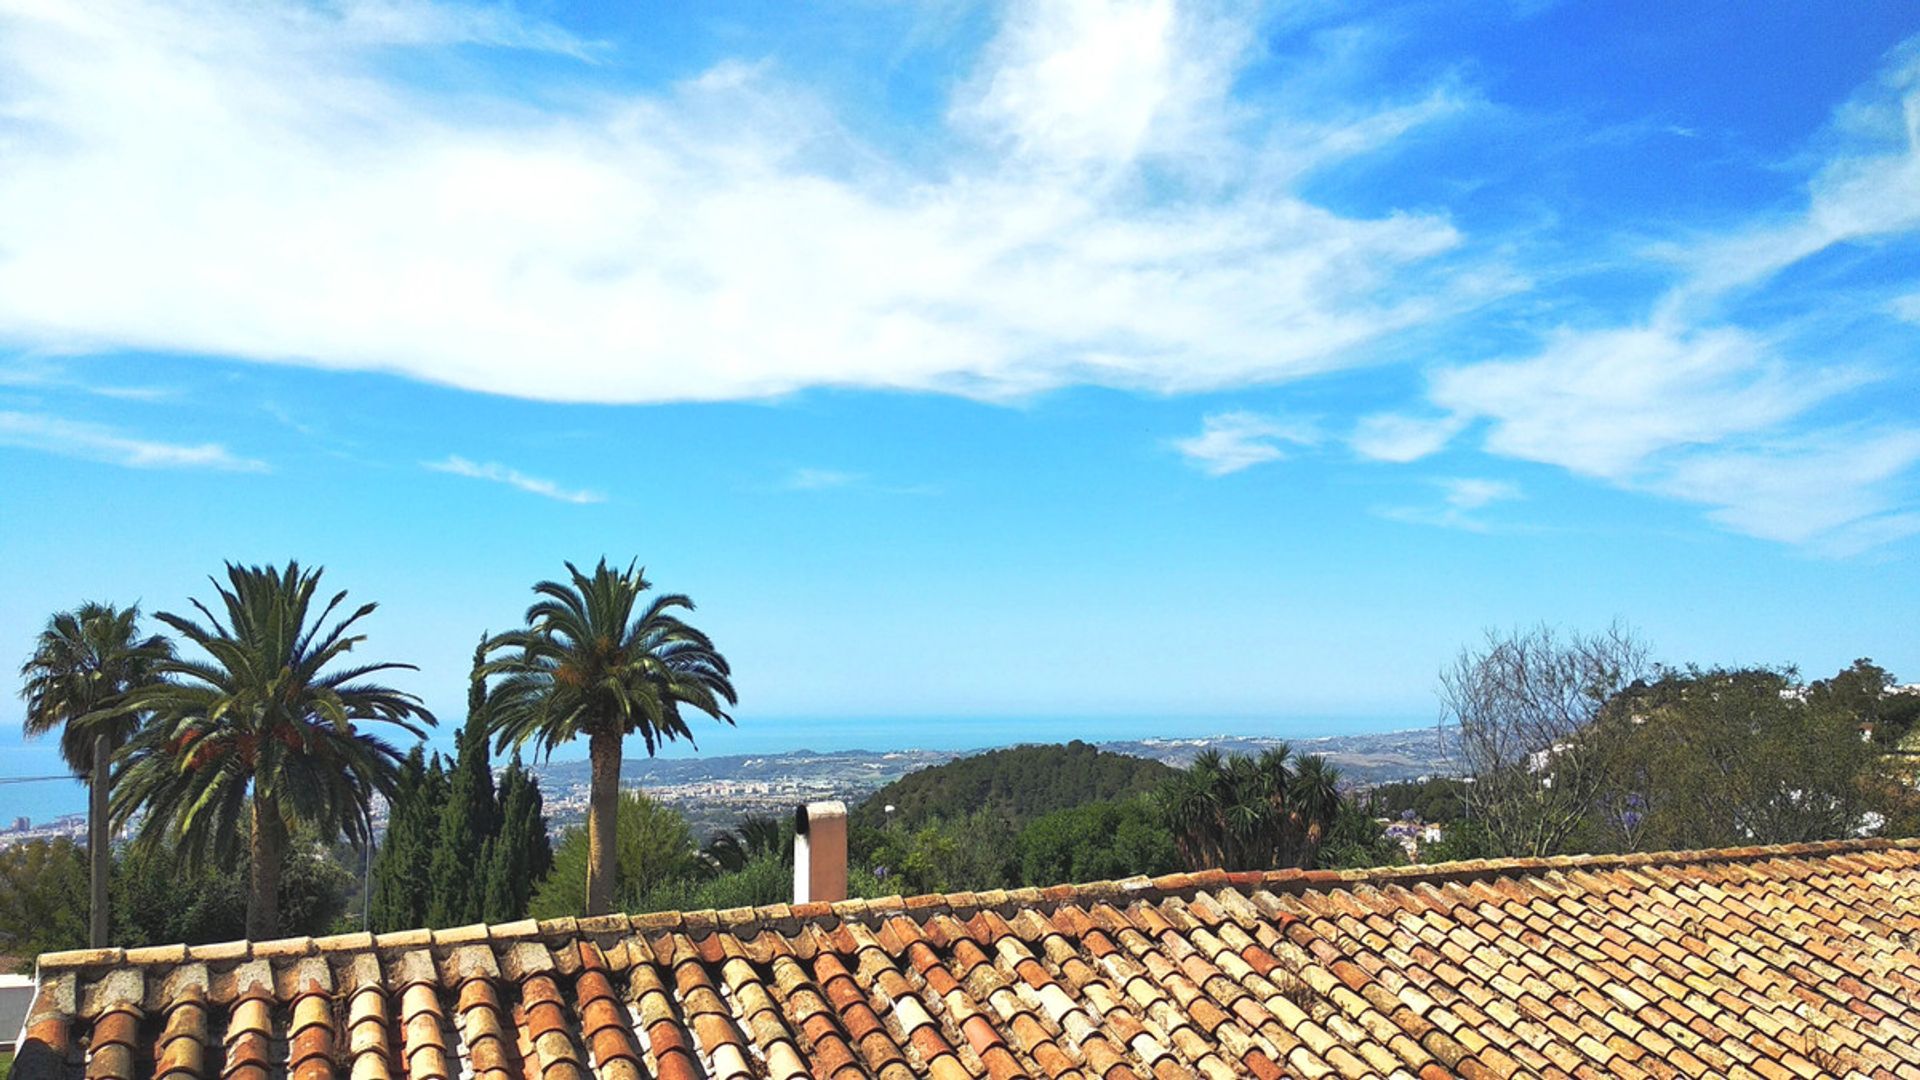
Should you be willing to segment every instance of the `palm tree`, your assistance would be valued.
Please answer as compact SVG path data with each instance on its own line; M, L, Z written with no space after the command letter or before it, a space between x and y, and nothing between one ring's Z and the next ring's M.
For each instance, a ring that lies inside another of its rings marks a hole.
M130 693L155 682L155 664L171 656L171 644L162 636L139 637L137 604L122 611L109 604L86 603L74 610L55 614L37 638L34 652L21 669L26 710L25 733L29 738L61 728L61 755L70 770L89 783L90 945L103 948L109 937L108 884L111 836L108 818L111 759L141 725L141 713L122 708Z
M372 794L392 794L401 755L390 743L356 729L357 722L376 721L397 725L420 739L435 720L415 696L365 680L370 675L413 665L373 663L326 670L366 638L349 631L377 606L369 602L328 626L347 593L337 593L315 614L312 606L322 571L289 562L284 570L226 564L227 585L213 580L224 616L193 600L205 623L163 612L158 617L206 654L206 659L169 659L158 666L170 679L133 697L154 718L130 746L113 802L118 821L145 811L138 843L172 842L194 864L235 859L244 815L250 865L247 929L250 938L271 937L277 930L280 868L289 836L299 829L370 844Z
M616 869L614 844L622 744L626 734L640 733L650 757L666 741L693 737L681 711L687 706L731 724L724 707L738 703L727 662L705 635L672 613L677 609L693 610L692 600L680 594L662 594L640 604L651 585L633 563L624 573L609 567L604 557L590 576L567 562L570 583L543 581L533 587L538 599L526 612L526 628L501 634L488 643L489 654L502 654L488 665L487 674L501 677L488 698L498 748L534 743L543 754L584 734L588 739L591 767L586 894L586 914L603 914L611 907Z

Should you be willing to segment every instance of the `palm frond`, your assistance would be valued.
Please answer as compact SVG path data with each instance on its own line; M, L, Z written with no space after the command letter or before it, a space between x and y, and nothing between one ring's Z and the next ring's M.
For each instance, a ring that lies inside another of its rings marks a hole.
M490 682L486 704L496 749L532 745L544 754L575 738L598 731L640 735L650 754L666 741L692 738L679 709L685 706L730 723L726 708L738 704L729 666L705 634L670 613L695 606L684 594L645 595L651 587L636 559L621 571L602 558L589 573L569 561L566 582L547 580L534 585L536 599L526 612L526 627L490 637L479 673Z
M24 731L29 738L60 731L62 758L78 776L92 772L92 743L97 736L105 735L115 749L128 741L144 719L141 710L130 704L130 694L159 680L158 665L171 655L171 643L159 635L142 638L138 631L138 606L121 609L108 604L86 603L69 612L56 613L37 637L34 650L20 670L24 680L21 695L26 703Z
M376 608L365 603L343 617L336 617L348 594L339 591L315 611L312 602L324 571L289 562L284 569L227 565L226 582L214 579L218 605L192 601L205 623L164 612L155 615L199 649L203 657L171 657L157 666L165 679L134 697L155 719L124 755L113 813L121 823L143 813L142 841L175 843L184 856L197 861L230 859L246 829L247 810L257 796L278 809L280 828L317 827L323 835L365 840L373 795L393 792L401 753L389 743L360 729L368 723L392 724L418 739L437 721L415 695L365 679L385 671L413 670L412 665L384 661L336 669L332 662L366 638L349 631Z

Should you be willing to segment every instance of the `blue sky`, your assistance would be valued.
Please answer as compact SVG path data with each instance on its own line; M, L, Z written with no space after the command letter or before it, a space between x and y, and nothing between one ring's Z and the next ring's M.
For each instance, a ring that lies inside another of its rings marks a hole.
M1910 4L1173 4L1170 0L818 5L104 4L0 0L0 655L22 658L46 613L91 597L177 610L226 559L315 561L356 597L380 600L369 649L422 667L407 684L456 720L473 639L516 619L531 583L571 560L638 557L662 586L688 593L739 672L741 728L706 749L1142 733L1153 730L1332 730L1431 720L1436 669L1487 626L1631 621L1669 661L1794 663L1821 675L1863 654L1920 678L1913 619L1920 582L1920 19ZM0 706L0 753L30 771L48 751L20 747L12 698Z

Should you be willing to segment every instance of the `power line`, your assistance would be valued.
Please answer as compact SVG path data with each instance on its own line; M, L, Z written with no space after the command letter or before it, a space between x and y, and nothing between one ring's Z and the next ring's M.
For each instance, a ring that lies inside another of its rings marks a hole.
M8 777L0 778L0 785L75 779L69 774L59 774L61 775L21 777Z

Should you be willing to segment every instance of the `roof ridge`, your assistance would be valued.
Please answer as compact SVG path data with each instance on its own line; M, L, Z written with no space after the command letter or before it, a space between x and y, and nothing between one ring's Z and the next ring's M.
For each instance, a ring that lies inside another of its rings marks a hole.
M1060 904L1091 901L1131 903L1222 887L1257 888L1294 894L1332 889L1454 883L1531 874L1630 867L1730 863L1896 849L1920 849L1920 839L1859 838L1855 839L1730 848L1487 859L1341 870L1228 871L1217 869L1042 887L969 891L740 908L534 919L436 929L420 928L377 934L367 932L207 944L71 950L42 954L36 963L41 972L110 966L138 966L296 958L302 956L506 942L676 932L698 936L753 928L850 921L869 925L897 915L928 916L945 912L1022 907L1057 908Z

